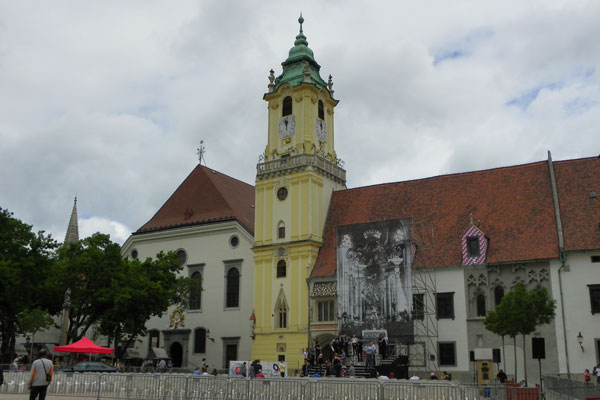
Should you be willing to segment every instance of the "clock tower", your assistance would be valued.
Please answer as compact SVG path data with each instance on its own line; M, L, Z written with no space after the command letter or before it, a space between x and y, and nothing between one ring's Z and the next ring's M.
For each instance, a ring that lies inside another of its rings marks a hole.
M303 17L299 16L300 30L286 60L282 63L283 71L278 77L270 70L268 90L263 99L268 103L268 134L266 148L257 165L255 212L255 244L253 249L255 262L253 332L252 358L264 361L288 361L288 369L299 369L303 363L302 349L308 347L309 320L310 314L307 282L322 243L323 229L332 191L345 189L345 171L341 166L334 149L334 109L339 102L333 98L331 75L326 83L319 74L320 66L315 60L302 29Z

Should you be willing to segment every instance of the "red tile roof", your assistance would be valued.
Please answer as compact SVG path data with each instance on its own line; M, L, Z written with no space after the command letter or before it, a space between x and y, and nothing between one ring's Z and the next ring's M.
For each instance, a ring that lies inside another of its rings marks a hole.
M140 233L165 229L234 219L240 222L248 232L253 233L254 229L254 187L245 183L201 165L198 165L188 176L152 218L135 233Z
M600 157L554 162L555 174L565 241L565 251L600 250ZM595 193L596 197L590 196L591 193Z
M464 173L440 176L417 180L371 186L334 192L332 197L323 235L324 241L311 276L316 277L335 276L336 267L337 227L361 223L408 218L412 219L412 236L418 243L415 265L427 267L461 266L461 237L470 225L469 216L471 212L479 228L489 239L487 262L491 264L559 258L559 249L548 163L542 161L529 164ZM600 158L562 161L554 163L566 241L566 250L599 249L600 198L589 198L589 192L594 191L600 196Z

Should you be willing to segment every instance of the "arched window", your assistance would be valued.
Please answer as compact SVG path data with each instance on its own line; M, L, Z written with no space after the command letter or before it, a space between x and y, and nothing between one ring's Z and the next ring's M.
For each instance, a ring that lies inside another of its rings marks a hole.
M286 263L284 260L280 260L277 264L277 278L287 277L286 276Z
M278 238L283 239L285 238L285 225L283 221L280 221L278 225Z
M324 117L324 106L322 101L320 99L318 102L318 118L322 119L322 120L326 119Z
M239 307L240 280L240 276L238 268L230 268L227 273L226 280L227 278L226 287L226 308L235 308Z
M206 329L202 328L197 328L194 333L194 353L205 353L206 351Z
M202 275L200 271L194 271L190 277L194 281L194 285L190 292L190 297L189 310L201 310L202 281Z
M288 96L284 98L283 102L282 113L282 117L293 114L292 113L292 97Z
M288 307L283 290L281 290L278 297L275 308L275 315L276 319L275 323L275 327L281 329L287 328L287 315Z
M494 290L494 294L495 306L497 307L501 302L504 295L504 288L501 286L497 286Z
M479 294L476 298L477 314L478 317L482 317L486 316L486 306L485 297L483 294Z

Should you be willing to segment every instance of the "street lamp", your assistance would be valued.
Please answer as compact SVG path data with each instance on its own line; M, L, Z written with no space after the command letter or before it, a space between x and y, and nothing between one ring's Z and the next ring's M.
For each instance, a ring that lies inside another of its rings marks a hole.
M579 344L583 353L584 349L582 345L584 338L581 333L580 331L577 337L577 341Z

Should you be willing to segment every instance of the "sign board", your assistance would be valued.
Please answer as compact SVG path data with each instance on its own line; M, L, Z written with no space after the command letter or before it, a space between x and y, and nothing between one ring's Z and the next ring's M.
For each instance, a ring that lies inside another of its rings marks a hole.
M282 363L285 367L285 375L288 376L287 366L287 362L267 362L261 361L262 368L262 372L265 376L265 378L281 378L280 366ZM229 366L229 376L242 377L241 371L243 363L246 362L246 369L247 371L246 376L249 376L250 370L251 361L245 361L230 361Z
M475 348L474 351L475 360L493 360L493 349L491 348Z
M477 383L481 385L482 384L489 384L491 379L494 377L493 370L493 362L491 358L488 360L477 360Z

